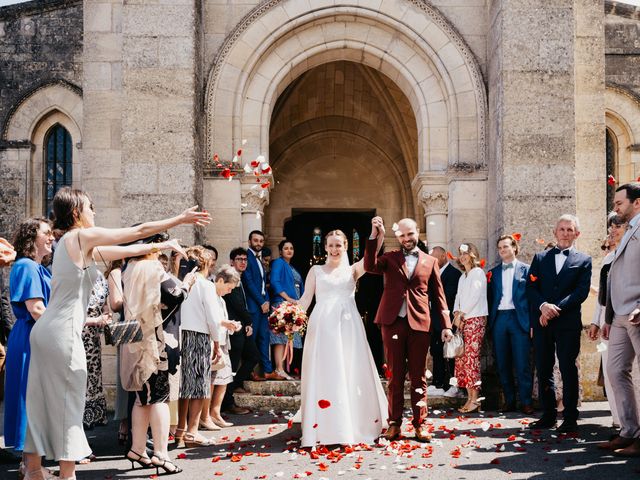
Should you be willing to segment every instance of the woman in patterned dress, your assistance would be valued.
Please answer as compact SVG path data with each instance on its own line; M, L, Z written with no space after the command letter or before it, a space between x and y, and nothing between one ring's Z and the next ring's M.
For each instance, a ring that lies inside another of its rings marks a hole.
M468 398L464 406L458 410L462 413L468 413L478 410L480 406L478 398L481 383L480 360L480 350L484 336L488 312L487 295L487 280L484 272L480 266L480 256L477 247L471 243L462 243L459 248L458 264L464 273L459 280L454 310L454 324L462 329L464 341L464 355L455 359L455 374L458 388L467 388Z

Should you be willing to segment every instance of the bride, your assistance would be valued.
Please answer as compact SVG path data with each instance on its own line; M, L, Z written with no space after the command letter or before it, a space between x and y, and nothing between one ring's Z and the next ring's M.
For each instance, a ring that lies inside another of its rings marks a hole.
M374 443L386 426L388 405L366 337L364 327L355 302L356 280L364 274L363 260L349 266L347 254L348 242L344 232L334 229L325 238L327 264L312 266L305 283L305 293L298 303L307 310L315 293L316 304L309 319L302 362L302 392L301 399L302 447L313 447L317 445Z

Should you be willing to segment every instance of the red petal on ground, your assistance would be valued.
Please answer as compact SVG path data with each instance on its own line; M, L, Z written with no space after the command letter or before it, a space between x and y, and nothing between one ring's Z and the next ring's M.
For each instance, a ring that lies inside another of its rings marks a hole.
M319 454L317 452L313 451L312 450L309 454L311 459L315 460L318 459L319 459Z
M259 166L259 162L256 160L252 161L251 161L250 165L252 166L250 167L257 168Z
M184 459L188 456L184 453L181 453L177 455L177 458L180 459Z
M320 471L327 471L329 468L329 466L322 462L318 464L318 467Z
M516 435L511 434L513 435L511 435L506 439L509 441L515 441L517 437L516 436Z
M242 466L241 467L240 465L239 470L244 471L248 470L248 467L245 465Z
M491 459L490 464L500 464L500 460L497 458L496 458L492 460Z
M331 402L325 399L322 399L318 401L318 405L321 409L325 409L331 406Z
M234 455L232 456L231 457L231 462L240 462L242 458L242 457L238 455Z
M212 463L215 463L220 461L222 459L218 456L212 458Z
M268 457L272 454L268 453L258 453L257 456L260 457Z
M223 472L219 471L217 471L213 474L216 476L222 476L223 474Z

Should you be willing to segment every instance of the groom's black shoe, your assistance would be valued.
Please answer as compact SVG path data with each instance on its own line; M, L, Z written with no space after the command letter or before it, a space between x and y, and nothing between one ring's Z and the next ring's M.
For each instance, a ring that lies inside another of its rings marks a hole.
M415 431L415 436L416 440L420 442L424 442L428 443L432 441L432 436L429 432L427 427L425 426L419 426Z
M528 428L532 430L535 429L550 429L555 427L556 425L556 419L550 418L546 418L543 416L542 418L536 421L529 424Z
M384 438L389 441L395 440L395 439L399 438L401 434L401 430L400 426L395 424L391 424L387 430L384 435Z
M568 420L564 420L562 424L558 427L556 431L559 433L569 434L573 434L578 433L579 428L577 422L575 421Z

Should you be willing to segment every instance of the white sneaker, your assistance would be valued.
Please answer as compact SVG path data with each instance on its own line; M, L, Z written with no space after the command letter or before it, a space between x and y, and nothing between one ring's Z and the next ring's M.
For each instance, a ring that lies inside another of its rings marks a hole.
M457 387L452 386L445 392L443 393L444 397L451 398L455 398L461 396L462 396L462 394Z

